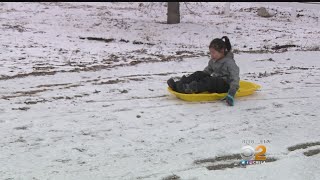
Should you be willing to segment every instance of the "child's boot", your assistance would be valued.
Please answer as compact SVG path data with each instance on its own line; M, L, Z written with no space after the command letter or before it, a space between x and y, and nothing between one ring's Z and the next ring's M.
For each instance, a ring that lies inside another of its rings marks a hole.
M175 81L171 78L167 81L168 86L173 90L176 91L176 85Z

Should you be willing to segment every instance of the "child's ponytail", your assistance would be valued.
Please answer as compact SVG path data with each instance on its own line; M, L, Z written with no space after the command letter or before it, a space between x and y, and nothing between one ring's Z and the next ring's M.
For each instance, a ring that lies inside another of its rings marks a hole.
M229 38L226 36L224 36L220 39L224 40L226 47L226 48L228 51L229 53L232 47L231 46L231 44Z

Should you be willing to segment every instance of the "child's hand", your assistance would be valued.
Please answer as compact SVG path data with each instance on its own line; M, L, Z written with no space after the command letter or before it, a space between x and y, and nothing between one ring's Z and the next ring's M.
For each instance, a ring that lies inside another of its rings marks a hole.
M234 97L228 94L227 96L222 99L222 100L226 100L227 104L230 106L234 106Z

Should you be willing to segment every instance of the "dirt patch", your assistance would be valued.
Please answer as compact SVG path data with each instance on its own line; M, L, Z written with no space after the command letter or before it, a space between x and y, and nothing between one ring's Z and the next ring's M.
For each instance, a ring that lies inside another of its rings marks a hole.
M30 95L32 95L42 92L49 90L52 90L50 89L41 89L39 90L25 91L19 91L15 92L15 94Z
M34 72L23 74L19 74L11 76L4 76L0 77L0 80L5 80L18 78L22 78L30 76L39 76L52 75L56 74L57 71L54 71L50 72Z
M127 43L131 41L128 40L120 39L119 42L123 42Z
M315 150L310 150L306 152L302 153L306 156L312 156L320 153L320 149L313 149Z
M49 100L41 99L43 100L33 101L25 101L24 103L29 105L34 104L47 102Z
M275 75L279 75L277 74L282 75L283 73L283 72L279 70L276 70L276 71L268 73L267 72L263 73L259 73L258 78L266 77Z
M208 166L206 168L209 170L223 170L227 168L246 168L246 165L241 165L241 163L229 163L227 164L220 164ZM265 163L272 162L276 161L277 159L272 157L268 157L265 162Z
M252 10L255 14L257 12L258 8L254 7L249 7L251 8L242 8L238 11L243 12L252 12Z
M219 161L234 160L240 160L242 159L240 154L234 154L230 155L227 155L218 157L212 158L203 159L194 161L195 164L199 164L206 163L210 162L211 163Z
M78 37L83 40L84 40L84 39L96 41L101 41L107 43L114 42L117 40L113 38L105 39L107 38L93 37ZM156 44L152 43L147 43L139 41L134 40L132 43L132 44L139 45L145 44L148 45L152 46ZM127 43L130 41L128 40L120 39L119 42L123 42Z
M4 29L10 29L17 30L19 32L25 32L32 29L28 28L26 28L20 25L15 25L3 24L2 27L3 25Z
M72 148L80 152L83 152L87 150L83 148L82 148Z
M294 151L298 149L305 149L309 147L320 145L320 142L310 142L306 143L299 144L292 146L288 147L289 152L290 151Z
M283 75L284 73L284 72L280 70L276 70L272 72L268 72L266 71L261 73L260 71L258 74L254 73L246 73L247 77L257 78L270 77L268 76L279 75Z
M266 109L266 107L255 107L257 108L252 108L244 109L247 111L257 111Z
M128 93L128 90L120 90L120 93L125 94L123 93Z
M16 95L7 96L3 96L2 99L6 99L8 100L12 98L27 96L29 96L34 95L38 93L43 92L50 90L52 89L40 89L40 90L24 91L19 91L12 93Z
M304 47L300 49L296 50L299 51L320 51L320 46L314 46L312 47Z
M233 53L237 54L242 53L258 54L270 53L274 53L274 51L266 50L261 50L263 49L257 50L249 50L245 51L247 50L241 50L235 49L234 48Z
M13 129L18 130L27 130L29 128L26 126L22 126L20 127L16 127Z
M87 67L80 69L80 68L69 71L69 72L73 72L88 71L97 71L110 68L118 66L119 66L121 65L116 65L112 66L108 65L96 65L88 67Z
M169 73L171 72L166 73L162 73L148 74L139 74L133 75L123 76L119 76L122 78L132 77L147 76L166 76L174 74L183 73L193 73L191 72L187 72L183 71L185 72L177 72Z
M256 62L260 62L267 61L274 62L276 61L271 58L267 59L261 60L256 60Z
M119 109L112 111L114 112L116 112L129 111L133 109L125 108L121 108L123 109Z
M283 45L279 46L281 45L277 45L271 48L273 50L277 50L285 48L294 47L300 47L296 45Z
M97 94L101 92L101 91L96 90L92 93L95 94Z
M115 41L115 39L111 38L110 39L95 37L79 37L80 39L84 39L98 41L106 42L107 43Z
M131 66L136 65L142 63L165 62L170 61L176 61L176 60L180 61L184 58L189 58L196 57L207 56L205 53L201 52L196 53L188 52L189 54L184 54L187 52L180 52L183 55L165 55L153 54L143 53L152 57L146 57L136 58L132 55L128 56L128 53L123 55L124 54L116 55L110 55L109 59L105 60L102 61L108 65L102 65L104 64L89 66L83 65L80 67L75 67L74 69L68 70L57 70L43 71L27 73L23 74L19 74L11 76L4 75L0 75L0 80L6 80L18 78L23 78L31 76L39 76L54 75L57 73L79 72L96 71L97 71L119 67ZM113 65L114 62L119 62L121 57L126 62L122 63ZM132 59L132 61L127 63L127 59Z
M158 95L160 96L146 97L131 97L131 99L150 99L157 98L166 97L169 95Z
M166 62L174 60L181 59L187 55L185 55L179 57L172 55L167 56L163 55L154 55L160 59L160 61ZM192 56L190 57L194 57L196 56Z
M71 159L58 159L53 161L64 163L69 163L67 162L71 161Z
M273 103L273 106L276 108L282 108L283 106L283 104Z
M291 66L287 69L290 70L297 70L295 69L304 70L314 69L316 68L305 67L301 67Z
M249 50L243 50L235 49L234 48L233 53L237 54L241 53L258 54L263 54L272 53L270 54L277 53L282 53L288 51L288 48L296 47L295 51L318 51L320 50L320 46L310 47L304 48L306 47L302 47L295 45L285 45L279 46L281 45L272 46L270 50L269 47L265 46L259 49L255 49L249 48Z
M98 79L94 79L92 80L88 80L84 82L96 82L100 80Z
M133 44L139 44L137 45L143 44L145 43L138 41L133 41Z
M125 80L121 80L118 79L114 80L110 80L102 82L97 83L93 83L91 84L96 85L111 84L115 84L125 82Z
M69 89L75 87L84 86L79 84L73 84L75 85L71 85L61 88L58 89Z
M228 168L234 168L239 167L239 164L235 163L231 163L229 164L221 164L209 166L205 167L209 170L222 170Z
M16 95L4 96L3 95L2 99L10 100L10 99L18 97L21 97L34 95L38 93L47 91L51 91L54 89L39 89L41 90L23 91L18 91L13 93ZM83 86L83 85L78 84L68 85L72 83L69 83L65 84L60 84L44 85L40 85L36 87L47 87L60 86L69 85L69 86L58 88L61 89L69 89L74 87ZM47 102L49 100L41 99L43 100L31 101L27 101L23 103L27 104L34 104ZM73 98L61 97L63 96L59 96L57 97L56 97L51 98L55 100L62 99L71 99ZM27 110L30 108L26 107L22 107L24 108L14 108L11 110ZM90 94L84 94L80 96L87 96Z
M147 78L129 78L129 80L136 81L142 81L146 79Z
M172 175L162 178L162 180L180 180L181 178L179 176L175 175Z
M12 110L21 110L26 111L31 108L29 107L21 107L17 108L12 108Z
M70 83L66 83L62 84L52 84L40 85L36 86L37 88L48 87L60 86L64 86L72 84Z
M133 65L134 65L142 63L144 61L139 61L136 60L132 61L128 64Z
M20 142L25 143L27 141L22 137L20 136L19 138L12 142L9 143L16 143Z
M66 97L58 96L60 97L52 97L52 99L56 100L63 99Z
M176 55L189 54L194 54L194 52L188 51L176 51Z
M214 158L210 158L198 160L194 161L194 165L195 164L212 163L228 161L230 161L231 160L235 162L228 163L224 163L220 164L212 165L205 167L209 170L222 170L228 168L233 168L246 167L242 165L241 166L240 162L239 162L242 158L240 154L230 154L232 155L219 156ZM268 157L265 162L273 162L277 160L277 159L272 157Z
M80 98L85 96L89 96L89 94L84 94L80 95L75 95L71 97L69 96L64 96L66 97L61 96L57 97L54 97L51 99L58 100L62 99L71 100L76 98Z
M33 70L40 71L46 71L47 70L48 71L56 68L54 67L46 66L48 67L33 67Z

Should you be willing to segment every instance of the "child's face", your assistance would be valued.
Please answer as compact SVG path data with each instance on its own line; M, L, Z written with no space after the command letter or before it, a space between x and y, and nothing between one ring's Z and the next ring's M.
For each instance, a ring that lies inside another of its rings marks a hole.
M222 52L220 52L216 50L213 48L209 48L210 54L212 59L217 60L218 60L224 57L224 52L222 49Z

